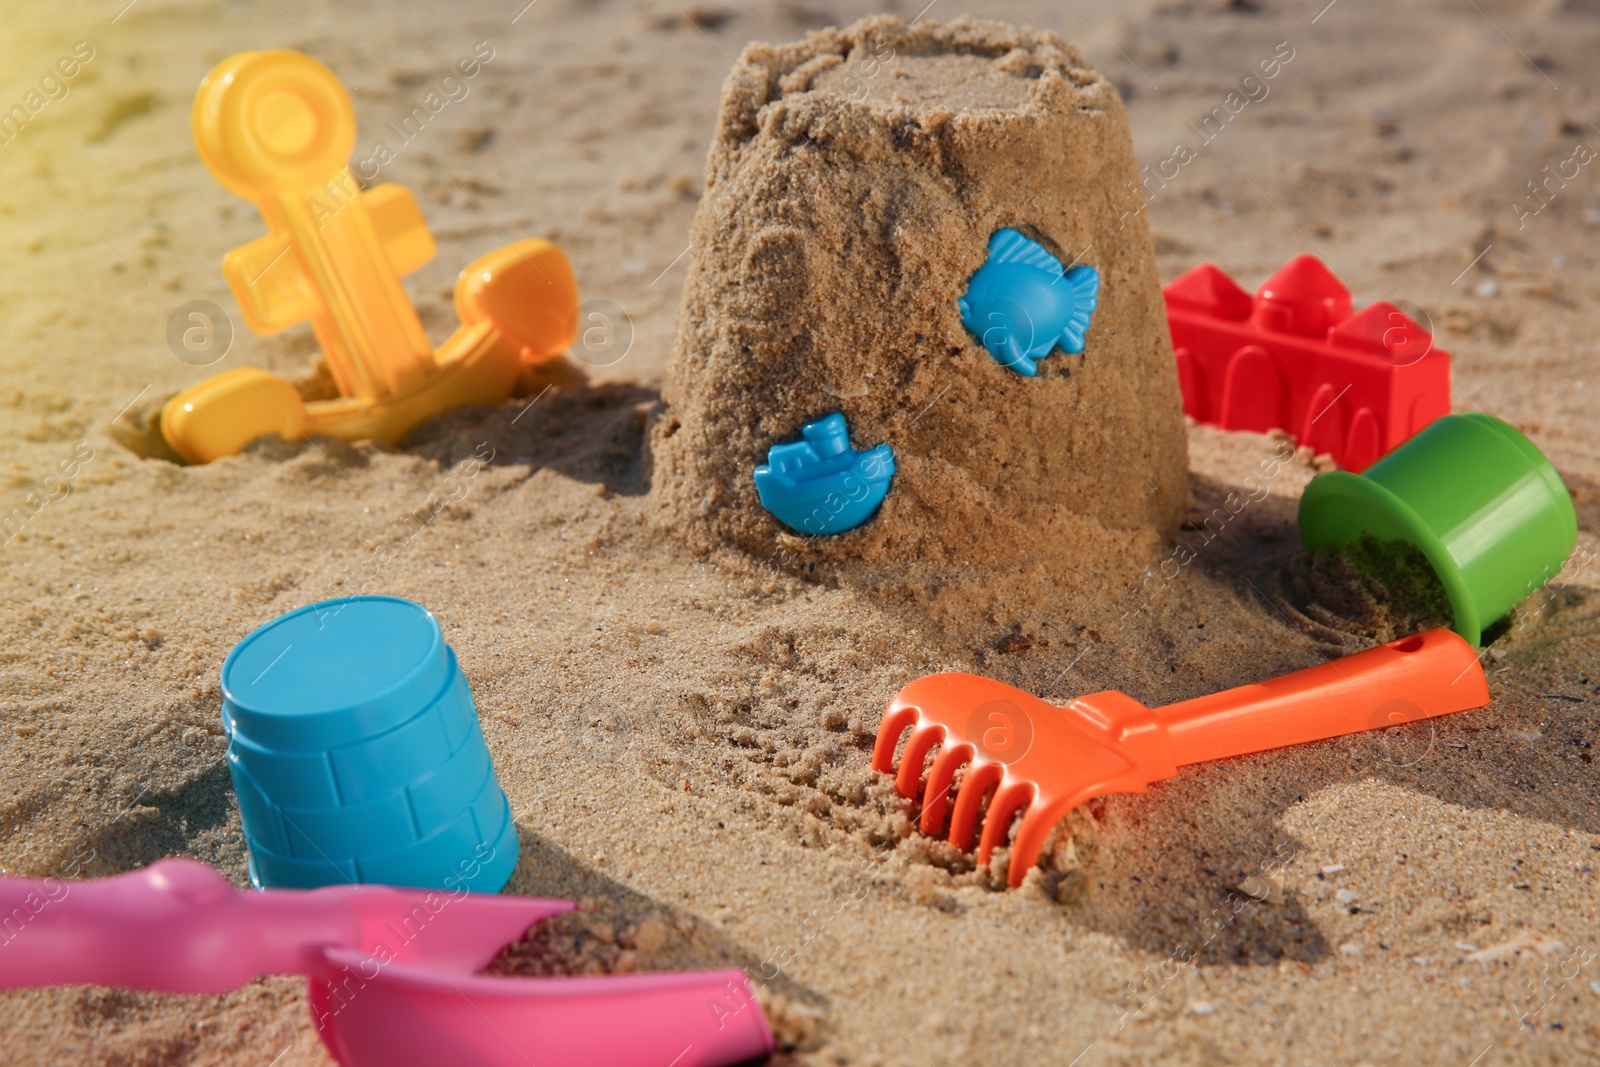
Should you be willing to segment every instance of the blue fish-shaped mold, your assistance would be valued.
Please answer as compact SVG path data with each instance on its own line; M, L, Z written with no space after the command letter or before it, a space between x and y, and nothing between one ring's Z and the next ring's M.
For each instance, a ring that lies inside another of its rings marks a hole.
M813 535L832 535L856 528L873 515L887 494L896 468L891 447L886 443L862 452L852 449L845 417L837 412L802 426L803 440L770 446L767 463L756 467L754 477L761 504L781 522L798 533Z
M1002 229L991 237L989 258L970 280L966 294L957 301L964 324L998 362L1028 377L1037 374L1037 362L1058 346L1068 353L1082 353L1100 285L1099 273L1091 266L1079 265L1065 272L1060 261L1039 244L1013 229Z

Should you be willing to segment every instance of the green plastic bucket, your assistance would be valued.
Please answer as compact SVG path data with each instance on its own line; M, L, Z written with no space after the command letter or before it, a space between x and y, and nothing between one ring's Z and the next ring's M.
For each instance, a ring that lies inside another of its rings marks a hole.
M1484 625L1495 622L1561 571L1576 542L1576 515L1570 494L1546 457L1520 431L1499 419L1478 412L1442 417L1361 473L1331 472L1315 477L1303 494L1299 510L1299 528L1305 550L1346 545L1365 533L1386 541L1408 541L1424 553L1443 584L1453 608L1455 632L1477 645Z

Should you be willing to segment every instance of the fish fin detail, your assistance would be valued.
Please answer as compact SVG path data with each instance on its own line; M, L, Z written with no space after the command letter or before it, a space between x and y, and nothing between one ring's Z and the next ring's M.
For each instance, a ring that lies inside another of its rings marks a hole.
M1064 279L1070 290L1073 307L1072 313L1061 333L1061 345L1064 350L1073 354L1082 353L1085 343L1085 336L1097 304L1100 279L1097 271L1092 267L1080 265L1067 272Z
M1009 263L1020 263L1045 271L1054 278L1060 278L1063 273L1062 263L1041 245L1013 229L1005 229L997 232L991 240L989 262L998 264Z
M986 344L991 354L1000 364L1025 376L1034 376L1037 371L1037 365L1032 355L1017 336L1015 330L1009 326L1004 328L997 327L990 332L1000 331L998 336L986 338Z

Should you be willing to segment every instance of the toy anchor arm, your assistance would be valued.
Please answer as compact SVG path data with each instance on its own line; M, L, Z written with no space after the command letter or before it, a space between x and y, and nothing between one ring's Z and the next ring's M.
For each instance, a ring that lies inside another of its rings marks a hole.
M222 270L251 330L267 336L309 319L320 307L316 290L287 233L272 232L230 252L224 259ZM429 261L437 249L414 196L403 186L385 184L359 194L391 268L399 276L415 271Z
M397 275L409 274L427 263L435 255L436 245L413 194L405 187L390 183L377 186L362 193L361 198L383 247L388 262Z
M227 253L223 261L223 273L248 325L257 334L270 335L307 320L318 307L314 288L288 237L278 233L270 233Z

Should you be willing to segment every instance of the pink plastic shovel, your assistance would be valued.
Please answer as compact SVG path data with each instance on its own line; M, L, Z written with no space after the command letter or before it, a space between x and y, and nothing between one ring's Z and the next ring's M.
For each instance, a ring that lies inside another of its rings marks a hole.
M558 978L490 978L474 974L535 922L573 908L570 901L358 886L312 890L241 891L203 863L167 858L143 870L97 881L0 879L0 988L85 983L192 994L227 992L263 974L302 974L308 977L308 1000L323 1042L343 1067L401 1067L442 1064L502 1067L713 1067L757 1060L772 1052L773 1037L744 974L738 970Z

